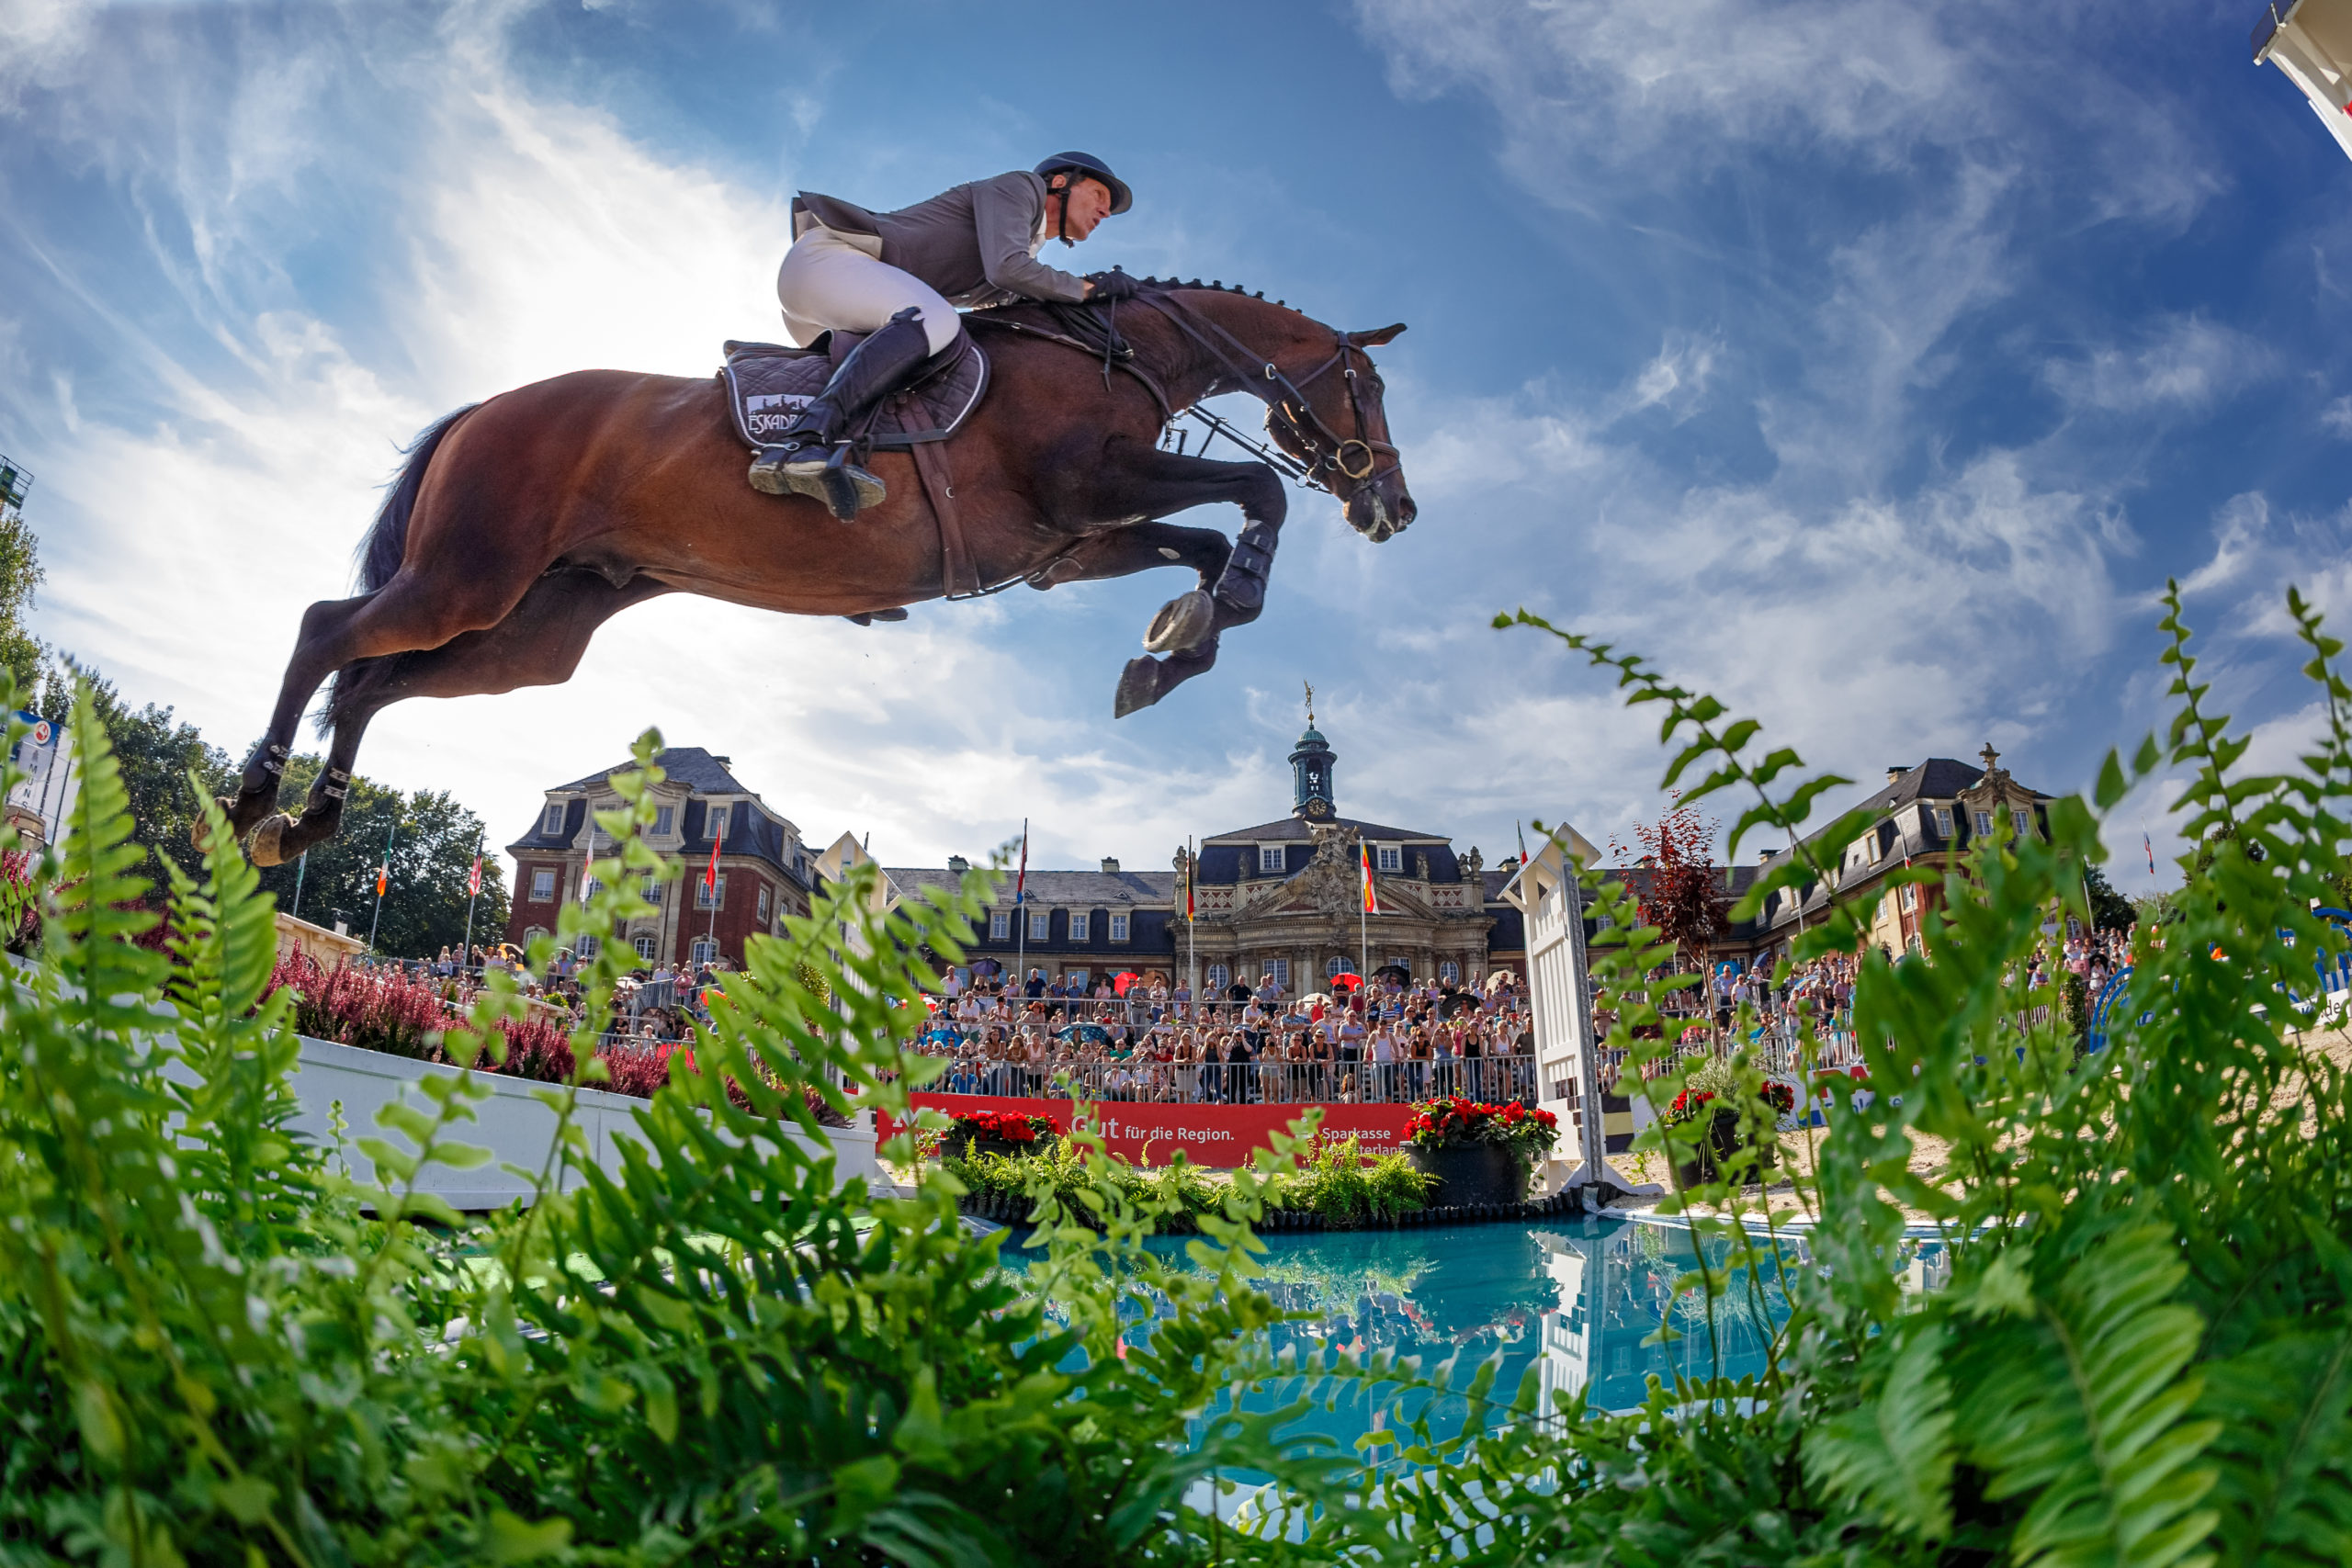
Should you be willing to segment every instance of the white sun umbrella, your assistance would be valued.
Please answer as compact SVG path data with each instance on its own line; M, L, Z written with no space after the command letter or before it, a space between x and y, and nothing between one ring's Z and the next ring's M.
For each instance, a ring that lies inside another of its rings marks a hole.
M2251 39L2254 63L2274 65L2298 87L2325 128L2348 156L2352 156L2352 0L2268 0L2256 22Z

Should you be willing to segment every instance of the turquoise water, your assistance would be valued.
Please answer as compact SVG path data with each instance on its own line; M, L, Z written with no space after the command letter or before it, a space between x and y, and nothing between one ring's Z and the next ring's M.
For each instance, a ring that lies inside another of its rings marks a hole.
M1266 1235L1261 1284L1285 1308L1312 1317L1276 1330L1277 1343L1308 1350L1324 1338L1358 1354L1381 1349L1422 1358L1425 1367L1459 1353L1464 1382L1475 1362L1501 1352L1496 1396L1508 1404L1529 1367L1538 1368L1545 1396L1584 1390L1596 1407L1624 1410L1645 1401L1648 1378L1705 1377L1714 1369L1701 1296L1674 1287L1692 1263L1689 1233L1676 1226L1594 1216L1428 1229ZM1788 1309L1775 1280L1738 1276L1735 1292L1717 1302L1715 1342L1724 1375L1761 1372L1770 1338ZM1307 1424L1348 1443L1362 1433L1374 1416L1344 1406L1338 1414L1319 1413ZM1442 1427L1459 1420L1467 1405L1456 1397L1431 1413ZM1935 1283L1936 1259L1906 1263L1922 1284ZM1183 1242L1153 1240L1153 1249L1181 1261ZM1009 1236L1003 1256L1019 1268L1020 1249ZM1661 1339L1662 1321L1681 1331L1679 1338ZM1719 1263L1724 1247L1719 1242L1709 1248Z

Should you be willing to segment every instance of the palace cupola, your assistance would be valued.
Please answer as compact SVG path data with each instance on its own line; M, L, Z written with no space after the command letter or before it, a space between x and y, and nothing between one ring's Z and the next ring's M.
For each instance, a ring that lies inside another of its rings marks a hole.
M1310 706L1307 726L1289 757L1294 771L1295 817L1312 821L1330 821L1336 817L1332 775L1336 756L1324 736L1315 728Z

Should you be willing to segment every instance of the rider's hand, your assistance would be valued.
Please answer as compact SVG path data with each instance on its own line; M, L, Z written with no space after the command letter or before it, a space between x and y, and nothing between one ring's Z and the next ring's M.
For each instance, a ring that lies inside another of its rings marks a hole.
M1089 289L1087 298L1091 301L1114 301L1131 299L1136 295L1139 286L1136 278L1114 267L1112 271L1089 275L1087 279Z

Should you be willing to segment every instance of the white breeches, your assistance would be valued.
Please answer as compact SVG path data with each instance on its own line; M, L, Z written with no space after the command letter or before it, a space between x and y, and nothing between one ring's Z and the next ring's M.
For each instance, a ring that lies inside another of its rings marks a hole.
M791 245L779 268L776 290L793 344L804 346L829 328L868 334L883 326L898 312L911 306L919 309L932 354L942 352L954 342L962 325L955 310L940 294L914 276L877 259L849 238L820 226L812 227Z

